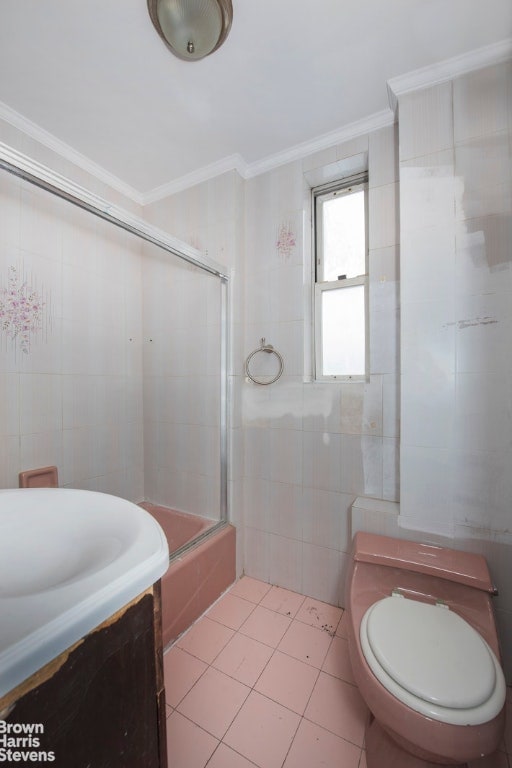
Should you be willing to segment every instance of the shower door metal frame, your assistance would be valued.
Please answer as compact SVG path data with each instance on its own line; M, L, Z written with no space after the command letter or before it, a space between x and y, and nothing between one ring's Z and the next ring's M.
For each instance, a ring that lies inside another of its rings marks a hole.
M228 327L229 276L225 267L204 256L194 248L126 211L120 207L112 204L45 166L0 141L0 168L122 229L194 266L219 278L221 299L220 386L220 521L194 540L194 543L215 531L229 520L228 499L228 395L228 372L229 326Z

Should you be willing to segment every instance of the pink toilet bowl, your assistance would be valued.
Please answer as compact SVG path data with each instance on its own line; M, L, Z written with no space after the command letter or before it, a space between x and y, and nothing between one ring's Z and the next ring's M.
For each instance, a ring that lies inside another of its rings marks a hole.
M442 765L463 766L498 749L504 729L506 687L500 661L497 633L491 601L495 592L484 557L478 555L359 532L354 538L351 564L347 579L345 606L349 614L348 630L350 659L356 683L373 716L366 738L368 768L423 768Z

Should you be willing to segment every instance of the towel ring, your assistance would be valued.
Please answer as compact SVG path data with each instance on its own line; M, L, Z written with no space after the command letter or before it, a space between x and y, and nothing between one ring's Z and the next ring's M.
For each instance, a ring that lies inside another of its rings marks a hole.
M245 371L248 378L255 383L261 385L268 385L277 381L283 373L284 367L284 363L282 355L270 344L265 344L265 338L262 337L260 347L253 351L247 358L245 364ZM278 358L279 364L279 369L276 375L271 380L262 380L255 377L250 371L250 362L254 356L260 352L264 352L269 354L273 354Z

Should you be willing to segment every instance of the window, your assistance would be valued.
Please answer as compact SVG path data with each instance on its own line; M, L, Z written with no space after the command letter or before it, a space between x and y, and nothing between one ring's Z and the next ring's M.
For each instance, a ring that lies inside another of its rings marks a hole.
M315 238L314 322L315 326L315 358L316 380L341 380L362 379L367 375L368 345L368 318L367 178L366 174L342 182L313 189Z

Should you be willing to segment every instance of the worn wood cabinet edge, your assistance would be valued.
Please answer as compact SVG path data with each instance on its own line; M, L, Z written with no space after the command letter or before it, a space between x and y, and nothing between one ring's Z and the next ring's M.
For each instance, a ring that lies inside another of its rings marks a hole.
M0 719L9 723L43 724L42 748L52 751L54 768L141 768L167 768L166 717L161 618L161 587L158 581L59 656L0 699Z

